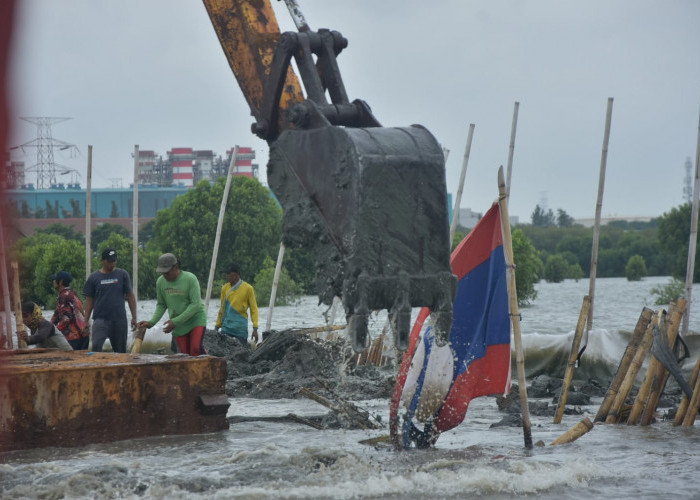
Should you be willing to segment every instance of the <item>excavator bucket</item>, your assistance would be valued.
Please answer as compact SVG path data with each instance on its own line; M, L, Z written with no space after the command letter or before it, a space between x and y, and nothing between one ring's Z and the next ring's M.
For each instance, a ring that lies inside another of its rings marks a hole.
M267 181L284 208L283 241L288 247L303 247L314 252L317 266L317 286L320 300L329 306L336 295L342 298L348 321L348 331L356 351L364 351L368 342L368 317L373 310L388 309L396 347L407 349L412 307L430 307L437 337L446 341L452 322L452 306L457 282L449 267L450 249L444 155L436 139L422 126L383 128L364 101L349 102L335 58L349 43L339 32L323 29L313 33L304 23L299 33L287 32L280 35L271 5L265 0L203 0L226 55L255 117L252 131L270 144ZM289 63L294 59L307 95L304 99L299 83Z

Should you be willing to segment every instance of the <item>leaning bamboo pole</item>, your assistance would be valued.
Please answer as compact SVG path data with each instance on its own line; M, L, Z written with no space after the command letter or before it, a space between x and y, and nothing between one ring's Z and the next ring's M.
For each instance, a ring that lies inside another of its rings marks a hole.
M13 303L15 314L17 332L25 331L23 322L21 301L20 294L19 271L17 261L11 261L11 267L13 275ZM18 346L21 350L27 348L26 342L18 338Z
M624 353L617 370L616 374L611 382L597 413L593 422L605 421L608 414L632 361L632 360L640 345L643 337L651 320L654 313L651 309L645 307L640 315L631 339Z
M659 362L653 374L648 397L641 416L640 425L650 425L655 413L662 393L664 389L670 373L663 364ZM678 299L674 309L670 315L670 321L666 321L666 332L662 332L661 335L666 335L671 349L673 349L680 329L683 317L686 311L687 302L683 299Z
M214 243L205 299L205 312L208 313L210 298L213 286L213 282L216 266L221 233L232 180L233 172L238 154L239 147L237 144L233 150L221 203Z
M595 284L597 269L597 264L599 241L600 225L606 170L607 157L613 105L613 97L608 98L604 135L599 174L598 192L596 205L594 229L592 246L589 287L589 295L591 298L591 304L588 317L586 333L586 340L584 347L587 342L588 333L593 328L593 319L595 296Z
M558 405L555 414L553 423L557 424L561 423L570 386L573 378L573 374L581 340L586 323L586 320L590 306L590 296L584 296L578 322L574 334L572 345L564 378L559 397Z
M700 406L700 377L698 377L693 388L693 395L688 405L688 407L683 420L682 427L688 427L693 426Z
M134 145L134 169L133 192L132 228L132 286L135 299L138 302L138 238L139 198L139 145Z
M586 417L562 435L550 443L550 445L558 445L572 442L588 432L593 428L593 424L588 417Z
M692 301L692 286L693 280L698 228L698 200L700 196L700 117L699 115L698 134L696 144L695 173L691 214L691 224L687 264L685 287L685 298L689 303L683 318L682 335L687 335L688 329L690 310L690 305Z
M519 103L517 100L514 104L514 108L512 122L511 133L509 147L509 151L507 163L506 191L506 197L509 201L511 182L511 178L516 134L518 115L519 107Z
M1 212L0 214L0 278L2 281L2 290L4 317L5 340L6 340L8 349L13 349L12 329L11 318L12 313L7 266L6 251L4 234L5 232ZM0 349L6 348L5 347L4 343L0 343Z
M456 231L457 223L459 219L459 212L461 204L461 200L470 153L475 125L470 123L468 134L459 181L457 194L455 199L454 206L450 228L450 237L449 241L450 247L453 243L454 237Z
M640 386L627 421L628 425L637 425L646 405L654 383L657 378L657 372L660 365L663 370L663 366L656 357L651 356L643 382ZM670 312L666 317L665 326L664 331L659 332L660 335L667 335L672 346L675 341L681 316L685 308L685 299L679 299L677 303L670 306Z
M285 247L284 243L280 243L280 246L274 274L270 297L269 301L268 314L265 331L269 331L271 328L272 319L275 305L280 274L285 251Z
M611 424L619 422L622 408L633 385L653 342L653 328L659 326L664 312L659 310L647 328L638 349L636 351L625 376L620 386L620 390L616 395L608 413L605 418L605 422Z
M86 197L85 220L86 225L85 228L85 275L86 279L91 273L92 254L91 243L91 228L92 206L92 195L91 191L92 175L92 145L88 145L87 175L86 178Z
M690 400L687 395L684 394L676 412L676 415L672 424L673 426L677 426L682 424L685 416L687 412L689 406ZM689 383L691 387L695 388L700 374L700 354L696 361Z
M515 264L513 258L512 241L508 211L508 207L503 167L501 166L498 171L499 204L501 211L501 219L505 257L508 273L508 290L511 320L516 354L516 367L518 380L524 439L526 449L532 449L533 445L532 441L531 428L524 364L524 357L520 327L520 317L518 307L515 271Z

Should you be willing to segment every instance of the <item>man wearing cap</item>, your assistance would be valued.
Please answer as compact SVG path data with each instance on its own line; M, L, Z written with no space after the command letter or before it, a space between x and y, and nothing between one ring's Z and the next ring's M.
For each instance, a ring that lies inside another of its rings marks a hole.
M232 262L226 269L227 283L222 287L221 296L221 303L216 323L216 329L220 328L221 332L237 339L244 345L248 346L248 310L253 324L252 340L258 343L258 309L254 289L251 285L241 279L241 265Z
M87 323L93 315L92 336L92 350L96 352L102 351L103 344L108 338L114 352L126 353L126 349L128 328L124 303L126 297L131 313L131 324L132 328L136 326L136 300L133 292L129 275L125 270L116 267L117 253L114 248L106 248L101 255L102 267L87 278L83 291L85 298L85 318Z
M75 291L69 286L73 279L71 274L66 271L61 271L51 276L54 288L58 291L58 297L56 307L53 315L51 321L64 336L74 350L87 350L89 345L89 331L85 319L83 305Z
M151 320L139 322L139 326L152 327L158 322L167 310L170 318L163 326L163 333L172 333L177 344L179 352L195 356L206 354L202 344L206 325L206 314L197 277L190 272L181 270L179 260L171 253L165 253L159 257L156 271L161 274L156 283L157 305Z

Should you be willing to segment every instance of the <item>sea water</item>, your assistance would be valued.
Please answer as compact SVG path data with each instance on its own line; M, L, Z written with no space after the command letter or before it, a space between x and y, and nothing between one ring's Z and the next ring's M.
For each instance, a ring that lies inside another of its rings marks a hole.
M671 495L677 498L700 498L696 478L700 462L700 425L685 429L661 420L648 427L599 424L575 442L557 446L548 445L587 415L592 421L601 399L595 397L590 406L582 407L584 415L565 415L561 424L552 424L552 417L531 417L533 441L542 445L525 450L522 428L490 427L502 418L493 398L485 397L472 401L463 424L441 435L434 449L397 452L385 447L359 444L362 440L387 434L388 430L319 430L293 423L258 421L231 424L230 430L204 435L158 437L66 449L50 448L0 454L0 498L223 498L492 498L654 498ZM580 370L589 368L591 377L615 370L643 306L657 309L650 288L666 283L669 278L648 278L638 283L614 278L596 280L593 328ZM564 371L552 358L566 359L588 281L537 284L538 297L531 306L521 308L521 323L528 375ZM261 400L232 398L229 415L252 417L325 414L328 409L306 399ZM309 296L296 305L275 308L272 329L321 326L328 308ZM356 401L359 405L388 422L388 400ZM700 331L700 306L691 305L690 332ZM697 334L690 334L691 358L685 362L691 369L698 355ZM139 304L138 315L147 320L155 306L151 300ZM386 321L379 313L372 318L371 331L376 335ZM148 332L147 338L170 340L157 326ZM266 322L268 310L260 309L261 328ZM212 328L216 311L208 311ZM699 298L700 288L694 287L693 296Z

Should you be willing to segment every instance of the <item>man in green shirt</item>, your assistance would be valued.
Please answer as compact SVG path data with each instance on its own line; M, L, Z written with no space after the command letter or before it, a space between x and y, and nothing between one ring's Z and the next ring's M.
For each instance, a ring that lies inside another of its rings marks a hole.
M170 319L165 322L163 329L164 333L171 333L175 338L179 352L195 356L206 354L202 344L206 325L206 313L201 297L199 282L194 274L180 269L180 263L172 253L166 253L159 257L156 271L161 274L156 283L157 303L155 312L150 320L140 322L139 326L150 328L159 321L167 309Z

